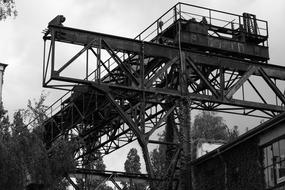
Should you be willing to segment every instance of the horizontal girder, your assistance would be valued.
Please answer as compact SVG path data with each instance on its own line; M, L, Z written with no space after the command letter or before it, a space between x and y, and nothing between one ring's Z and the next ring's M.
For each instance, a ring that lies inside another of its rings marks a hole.
M163 57L166 58L171 59L175 57L179 54L179 48L175 46L172 46L137 40L129 38L105 34L72 28L61 26L55 26L51 25L49 28L49 33L43 38L46 40L50 40L54 39L55 41L84 46L89 43L93 47L100 47L100 40L104 40L112 49L119 52L142 53L142 46L143 50L144 56ZM205 53L201 52L197 52L197 50L183 49L182 51L185 55L190 57L198 64L217 66L232 70L245 71L251 66L254 65L258 67L262 67L266 72L268 76L272 78L277 79L285 80L285 67L277 65L267 64L262 63L253 61L234 58L230 58L226 56L220 55L214 55L209 52ZM253 73L258 75L258 73ZM100 48L104 48L104 46Z

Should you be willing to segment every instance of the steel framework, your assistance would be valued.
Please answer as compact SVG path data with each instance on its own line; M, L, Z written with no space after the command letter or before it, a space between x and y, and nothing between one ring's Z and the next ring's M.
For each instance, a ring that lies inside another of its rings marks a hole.
M151 188L155 189L154 181L155 177L151 166L148 148L148 143L164 143L171 150L169 156L168 170L163 178L160 189L191 189L191 172L190 109L196 109L216 111L257 117L270 118L284 111L285 97L281 89L284 85L285 75L285 67L269 64L269 56L267 43L268 35L267 21L256 19L255 15L246 13L238 15L183 3L178 3L148 27L134 39L71 28L63 25L65 18L60 15L56 17L49 23L44 35L43 87L68 90L66 94L51 106L47 113L51 116L45 123L45 139L48 145L58 138L78 138L83 139L84 143L77 154L77 158L92 161L98 156L98 151L102 156L108 154L136 140L141 146ZM150 139L159 127L164 127L167 134L166 142L158 142ZM178 185L173 185L171 181L179 181Z

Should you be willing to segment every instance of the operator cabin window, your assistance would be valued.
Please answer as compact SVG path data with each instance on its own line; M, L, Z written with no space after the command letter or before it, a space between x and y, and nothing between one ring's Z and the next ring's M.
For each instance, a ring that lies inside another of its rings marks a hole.
M275 141L268 145L263 148L264 154L264 160L263 160L265 179L266 188L270 188L281 185L282 183L285 184L285 139L282 139Z

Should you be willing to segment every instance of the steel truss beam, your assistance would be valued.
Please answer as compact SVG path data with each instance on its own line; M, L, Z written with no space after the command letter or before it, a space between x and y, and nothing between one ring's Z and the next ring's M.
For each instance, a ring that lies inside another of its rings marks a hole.
M271 89L275 91L280 99L285 96L277 92L278 87L274 84L269 83L261 72L256 72L253 68L262 69L268 78L283 80L285 75L285 68L283 67L255 62L250 61L229 59L225 57L214 56L184 50L185 57L193 70L188 69L188 77L193 81L201 80L207 87L198 92L194 89L188 96L197 100L228 105L233 105L245 107L251 107L256 110L267 110L277 112L285 110L281 106L262 102L247 101L246 99L235 99L234 96L240 87L252 76L256 76L265 80ZM122 69L124 73L130 73L128 75L131 81L125 80L125 82L117 83L104 83L105 86L112 89L117 88L127 89L135 91L141 91L143 90L147 93L161 93L171 95L175 94L179 96L177 89L167 88L158 88L160 82L169 83L169 81L162 81L169 77L174 77L173 80L178 77L179 71L172 71L172 74L168 71L170 67L177 67L177 60L178 50L177 48L135 40L80 30L71 28L55 26L50 26L51 34L55 34L54 37L47 35L44 40L55 39L51 44L55 44L56 41L76 44L91 44L95 47L99 47L99 39L103 40L107 49L113 48L117 52L128 52L134 55L132 57L143 55L145 57L154 57L151 59L162 57L170 60L164 64L159 65L161 68L155 72L151 79L147 79L146 76L138 76L145 81L144 89L138 86L130 85L132 80L135 84L138 84L135 76L140 75L140 66L138 65L137 69L132 75L123 62L116 57L118 67ZM208 71L215 70L224 70L223 76L228 72L235 72L238 77L232 81L231 90L220 96L219 94L227 84L221 84L220 80L218 84L210 84L218 81L209 81L209 75L204 70L209 67ZM74 78L57 75L59 71L55 70L51 72L51 78L45 84L45 86L53 87L53 85L49 85L50 81L64 81L70 84L84 83L87 81ZM147 68L147 59L144 59L144 67ZM207 94L208 89L214 96ZM195 82L192 85L190 81L189 85L197 86ZM53 56L51 52L47 55ZM87 39L92 39L88 43ZM51 51L56 47L52 47ZM272 88L273 84L276 88ZM101 64L104 61L100 60ZM47 62L46 66L50 65ZM243 76L243 78L236 81ZM112 55L115 56L113 51ZM109 70L108 73L113 71ZM96 81L91 82L96 83Z
M65 137L80 139L84 142L77 151L77 159L92 162L96 157L108 154L137 139L142 149L148 174L147 179L152 189L157 187L154 178L154 173L151 166L149 153L147 145L152 142L151 135L159 128L163 126L168 130L170 143L166 143L167 149L171 149L172 143L179 144L169 157L168 169L161 187L171 189L175 189L168 180L174 180L177 166L180 165L181 186L188 190L191 186L190 159L190 114L190 109L200 109L263 117L272 117L277 114L284 111L285 98L277 84L271 80L285 81L285 67L272 65L246 57L229 56L227 52L201 49L179 44L177 40L177 27L185 22L183 18L177 19L177 8L175 7L175 16L173 24L161 33L157 30L159 35L149 42L71 28L62 25L62 16L57 17L49 24L48 29L44 36L45 46L44 53L43 86L74 91L69 97L59 101L60 109L55 111L51 106L52 117L44 123L46 132L45 137L47 143L51 143L58 138ZM66 62L57 61L55 56L57 49L57 44L67 46L71 44L83 47ZM81 67L77 70L85 74L81 77L68 75L68 70L86 53L85 64L80 61ZM271 90L276 97L276 102L269 101L262 92L266 89ZM89 72L89 68L94 68L94 57L96 62L94 72ZM160 41L164 35L176 34ZM258 87L261 80L266 86ZM91 174L93 171L83 171ZM104 55L112 56L107 59ZM90 57L89 50L93 53ZM251 90L249 94L247 90Z

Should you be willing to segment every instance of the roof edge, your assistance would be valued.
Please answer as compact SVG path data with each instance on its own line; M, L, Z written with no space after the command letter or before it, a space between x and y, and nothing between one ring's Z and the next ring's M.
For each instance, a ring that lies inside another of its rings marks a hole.
M227 144L221 146L205 155L192 161L191 164L191 165L195 165L200 164L206 161L223 153L248 140L256 136L257 135L266 131L280 123L280 122L285 121L285 112L283 113L281 113L273 118L257 126L245 133L240 136L235 140Z

